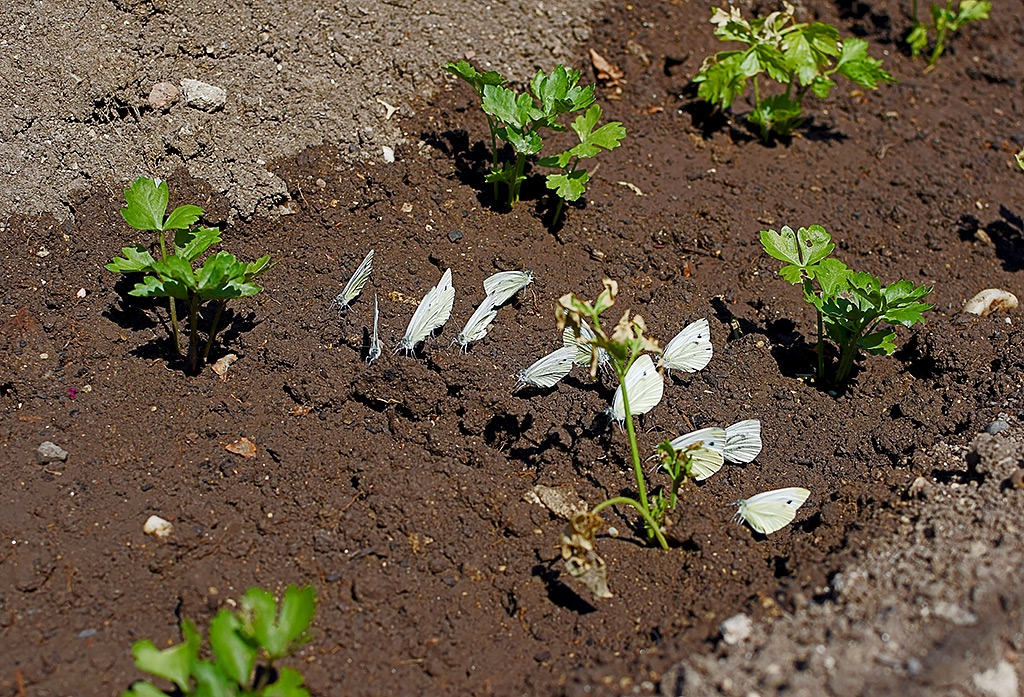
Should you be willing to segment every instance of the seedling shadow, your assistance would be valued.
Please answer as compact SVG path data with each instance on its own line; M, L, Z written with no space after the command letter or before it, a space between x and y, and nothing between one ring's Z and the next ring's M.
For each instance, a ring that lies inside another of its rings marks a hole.
M991 239L997 258L1001 259L1003 270L1013 273L1024 269L1024 220L1003 205L1000 205L999 212L1001 218L982 227L975 215L964 215L959 222L958 233L962 241L975 241L977 230L981 230Z
M508 210L506 201L495 199L493 187L484 180L492 164L492 157L488 144L483 141L470 142L468 132L460 129L440 132L421 132L421 140L429 146L451 159L457 177L462 184L476 189L478 202L489 210L498 211ZM507 156L512 149L505 147L500 155ZM522 187L526 190L528 182Z
M585 600L570 587L560 580L561 572L552 568L550 563L534 565L531 571L531 575L538 578L544 583L549 600L557 606L582 616L595 612L597 608Z
M102 314L120 327L133 332L156 328L158 322L153 319L154 313L159 319L159 324L163 325L169 337L170 329L164 316L168 311L168 300L161 298L137 298L128 294L143 277L142 274L120 275L112 288L118 296L117 303L107 308ZM162 308L163 314L159 314Z
M836 5L840 19L849 21L848 26L851 33L860 38L871 38L882 44L892 44L892 23L889 14L884 10L876 11L871 3L860 0L837 0Z

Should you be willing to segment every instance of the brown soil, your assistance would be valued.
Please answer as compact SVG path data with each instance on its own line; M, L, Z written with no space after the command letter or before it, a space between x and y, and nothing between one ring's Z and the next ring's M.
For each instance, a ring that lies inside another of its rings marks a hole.
M1024 9L1006 5L958 37L936 71L926 75L895 43L908 22L897 3L804 3L809 14L866 37L900 83L864 94L841 82L831 99L810 102L811 121L796 137L764 145L736 119L708 112L687 84L705 54L717 48L709 30L710 2L602 8L593 18L591 44L626 72L621 98L602 90L606 118L624 121L629 135L621 148L601 156L585 203L570 208L565 225L550 233L536 180L513 212L494 204L483 182L485 123L468 88L456 83L419 108L394 165L351 165L326 145L274 165L295 203L295 215L246 223L231 219L231 201L183 173L171 178L172 205L197 202L223 231L224 247L247 259L268 251L281 262L264 276L266 292L235 304L214 355L238 354L224 382L209 370L190 378L170 352L164 304L139 302L102 264L138 237L120 219L121 184L98 184L73 203L73 219L9 219L0 323L4 549L0 554L0 686L5 694L117 694L142 675L131 665L132 640L177 641L179 616L205 621L248 586L315 582L319 599L314 641L296 658L314 694L683 694L677 661L712 651L721 621L741 611L763 622L837 601L834 575L905 534L901 519L917 514L906 490L919 475L940 488L979 480L963 457L937 457L936 448L965 446L995 418L1021 419L1022 337L1016 317L961 315L963 301L989 286L1021 293L1024 180L1009 165L1021 139ZM643 449L692 428L759 417L766 449L752 465L727 467L702 485L687 487L669 553L642 545L635 516L620 510L606 517L623 534L600 540L615 598L597 603L563 573L556 546L563 522L522 498L534 484L571 487L590 503L632 489L624 434L603 416L615 385L577 372L552 389L512 392L516 371L560 344L551 306L565 291L595 296L604 275L620 281L620 305L641 311L654 335L665 340L700 316L710 320L716 356L705 371L668 379L663 403L639 421ZM813 315L756 242L759 229L816 224L829 228L842 261L883 278L935 284L927 326L902 332L895 357L862 359L847 390L828 392L810 382ZM389 352L370 366L363 361L374 293L380 298L382 341L395 346L419 298L450 266L458 293L449 325L412 357ZM533 268L537 281L500 312L488 336L463 355L448 345L481 297L483 277L511 268ZM733 500L791 484L813 491L794 524L766 539L730 522ZM377 250L373 278L349 312L328 309L347 277L370 248ZM154 513L174 522L174 534L163 544L142 534L143 521ZM40 466L33 451L48 439L70 451L67 462ZM244 435L258 445L253 460L233 455L223 447ZM1008 506L1003 488L981 490L992 507ZM570 63L587 68L583 49Z

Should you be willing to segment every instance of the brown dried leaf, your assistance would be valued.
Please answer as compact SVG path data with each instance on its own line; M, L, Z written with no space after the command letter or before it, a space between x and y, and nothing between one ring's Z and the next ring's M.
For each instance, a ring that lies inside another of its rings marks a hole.
M556 515L566 520L570 520L576 515L588 510L586 503L581 499L575 490L570 487L550 487L542 485L536 485L531 490L527 491L523 498L528 502L543 506Z
M624 75L623 71L612 64L594 50L590 49L590 56L596 75L597 80L607 87L618 87Z
M230 353L221 358L211 365L211 369L220 377L221 381L225 381L229 367L239 358L236 354Z
M256 445L246 437L243 437L225 446L226 450L234 454L240 455L246 458L252 458L256 457Z

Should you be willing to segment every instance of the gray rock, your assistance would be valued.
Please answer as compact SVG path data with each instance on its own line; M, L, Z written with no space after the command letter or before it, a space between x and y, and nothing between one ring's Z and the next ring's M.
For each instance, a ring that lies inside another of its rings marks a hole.
M177 86L169 82L164 81L155 83L151 89L147 99L149 106L155 109L165 111L178 99L181 93Z
M223 107L226 102L227 94L225 89L200 81L184 78L181 82L181 89L187 105L204 111L211 112Z
M69 453L50 441L45 441L37 448L36 455L39 464L44 465L59 461L65 462Z
M996 419L987 426L985 430L988 433L994 435L1003 431L1007 430L1011 427L1008 422L1002 419Z
M976 674L971 678L974 685L982 692L993 697L1019 697L1019 684L1014 666L1006 660L1002 660L994 668Z
M460 241L463 237L463 233L456 229L452 229L448 234L448 239L453 243Z

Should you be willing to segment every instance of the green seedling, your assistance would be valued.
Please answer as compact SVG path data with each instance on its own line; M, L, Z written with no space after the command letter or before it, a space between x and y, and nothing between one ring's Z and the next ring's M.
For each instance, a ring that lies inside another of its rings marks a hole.
M578 168L580 160L594 157L602 150L613 150L627 134L620 122L611 122L598 127L603 111L595 102L593 86L579 87L580 72L558 65L549 75L539 70L529 84L528 91L520 93L508 88L505 79L495 72L480 73L466 61L445 64L444 69L469 83L478 94L490 129L492 152L492 168L484 179L494 185L494 196L498 199L500 183L506 187L508 204L511 208L519 201L527 160L541 153L543 146L542 131L562 132L567 129L558 119L564 115L581 112L570 125L579 140L579 144L560 153L539 158L537 165L559 170L546 176L546 187L553 192L558 201L551 223L552 228L559 222L565 201L577 201L585 192L589 176L586 170ZM498 140L508 143L515 153L515 161L502 163L499 159Z
M668 440L657 446L661 462L659 469L670 477L670 485L657 489L650 497L640 456L625 378L634 362L644 353L661 353L658 343L645 335L646 327L643 317L626 312L609 334L602 327L600 316L616 302L617 282L604 278L604 289L593 303L583 301L570 293L560 299L556 308L556 318L560 332L568 325L579 338L581 326L585 323L593 328L594 338L587 342L591 347L591 375L596 377L602 351L607 353L608 362L618 378L622 393L626 429L637 493L637 497L615 496L599 503L590 510L573 517L562 536L562 555L569 573L589 587L596 597L609 597L604 562L596 552L595 537L602 524L599 513L606 508L619 505L631 506L641 516L648 541L668 550L665 532L669 524L669 514L677 506L679 489L691 475L689 450L676 451Z
M833 382L838 385L846 382L860 349L872 355L891 355L896 349L896 332L882 324L910 327L924 320L923 313L934 307L920 301L932 292L932 286L915 286L910 280L903 280L886 287L881 286L879 279L867 273L851 271L842 261L828 257L835 248L830 236L821 225L813 225L795 232L785 225L780 232L769 230L760 232L761 245L769 255L785 263L778 273L788 282L801 285L805 300L815 308L817 321L817 375L819 381L825 381L824 336L836 343L839 350L839 362Z
M720 40L744 43L746 48L719 52L706 58L694 80L698 85L698 96L726 110L745 93L748 81L752 83L754 106L746 118L759 128L766 142L770 134L789 135L803 123L803 99L810 93L820 98L826 98L835 84L833 78L837 73L865 88L875 90L880 82L893 82L894 78L882 68L882 62L869 56L867 41L855 38L840 40L838 30L827 23L794 23L792 5L784 3L785 9L760 19L746 21L735 6L728 12L715 7L711 21ZM785 92L771 95L762 94L760 79L762 74L785 87Z
M930 33L935 32L935 42L928 60L926 71L933 69L944 51L949 37L970 22L988 18L991 7L991 2L976 0L960 0L956 10L953 9L953 0L947 0L945 7L933 3L930 7L932 25L927 25L919 21L918 15L917 0L913 0L912 11L914 24L906 39L914 57L920 55L928 46Z
M250 588L242 598L240 611L221 609L211 622L208 633L209 651L203 651L203 638L192 622L186 619L182 623L183 643L160 650L149 639L134 642L132 652L138 669L174 684L175 688L168 693L147 680L135 682L121 697L165 697L169 694L194 695L201 697L309 697L302 674L290 668L274 668L275 661L290 654L310 638L307 629L315 611L315 592L312 586L301 588L289 585L279 607L272 594L258 588ZM257 666L257 659L262 659L263 665Z
M127 205L121 212L126 221L137 229L158 231L159 237L160 259L155 259L143 245L122 248L123 257L116 257L105 267L113 273L142 273L146 275L128 294L140 297L167 297L170 303L171 325L176 351L181 352L175 300L182 300L188 304L190 337L188 360L190 373L197 374L200 364L198 349L198 317L201 306L209 300L216 300L218 305L202 358L205 364L215 338L221 314L229 299L252 296L263 289L252 281L271 266L269 254L249 264L241 262L226 250L212 254L196 269L193 264L214 244L221 241L219 230L195 225L203 210L196 206L179 206L164 220L168 197L167 184L158 180L139 178L125 192ZM165 240L165 231L174 230L174 238L169 250Z

